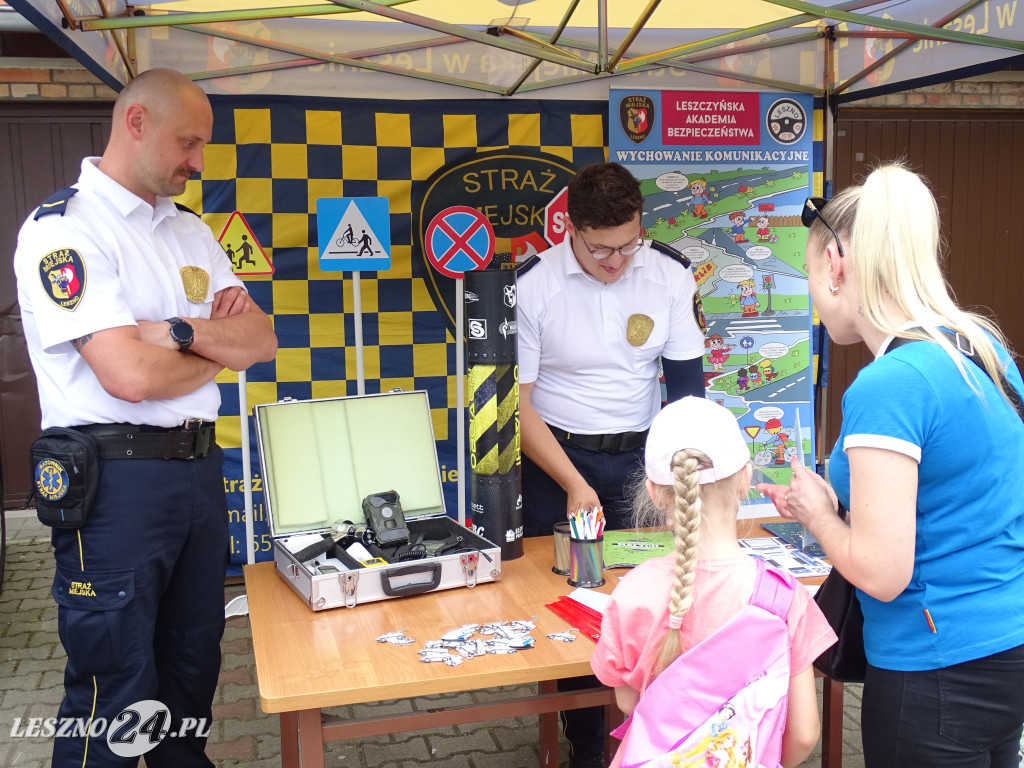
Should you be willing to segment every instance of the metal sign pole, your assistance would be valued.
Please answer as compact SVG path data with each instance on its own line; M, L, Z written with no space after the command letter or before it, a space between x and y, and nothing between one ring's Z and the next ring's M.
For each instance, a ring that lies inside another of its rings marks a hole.
M355 350L355 364L358 396L365 395L364 360L360 271L385 271L391 269L391 252L389 200L385 197L336 198L319 198L316 203L317 215L317 239L320 269L327 272L351 272L352 279ZM357 237L354 232L362 230L362 237ZM342 283L342 299L344 305L344 284ZM346 366L346 380L350 373Z
M457 435L457 466L458 480L457 484L458 506L458 523L464 527L466 522L465 497L465 431L464 368L464 281L462 277L455 279L455 296L456 318L455 322L456 352L456 393L457 397L456 410L457 421L456 425Z
M254 540L254 530L252 492L251 463L248 422L247 389L247 378L246 371L239 371L238 376L238 389L240 424L240 435L245 512L246 562L250 565L255 563L256 542Z
M354 329L355 337L355 351L357 382L357 395L365 395L365 390L363 354L363 335L361 305L361 283L359 271L352 271Z

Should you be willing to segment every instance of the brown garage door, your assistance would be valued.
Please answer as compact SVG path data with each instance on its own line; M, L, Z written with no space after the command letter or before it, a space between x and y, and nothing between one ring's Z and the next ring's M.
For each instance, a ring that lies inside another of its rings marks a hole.
M77 178L82 156L101 154L109 135L110 107L96 104L83 105L50 103L16 104L5 102L0 113L0 208L5 213L0 218L0 440L0 469L5 509L20 506L29 491L28 445L39 432L40 418L36 388L24 343L12 264L18 229L26 216L52 192L71 183Z
M1024 126L1024 116L1018 112L849 110L841 113L836 123L834 180L836 191L861 180L878 164L900 159L928 178L939 205L942 236L946 245L945 272L959 304L983 311L995 319L1016 351L1024 351ZM822 447L826 453L832 448L841 424L841 396L858 371L874 357L863 344L846 347L831 346L831 371Z

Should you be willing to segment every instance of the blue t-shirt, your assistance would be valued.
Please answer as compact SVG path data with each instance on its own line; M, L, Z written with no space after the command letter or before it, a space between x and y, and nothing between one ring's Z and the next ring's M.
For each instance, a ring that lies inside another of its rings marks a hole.
M909 586L890 603L879 601L858 590L865 619L864 636L868 661L876 667L905 671L932 669L977 659L1024 644L1024 496L1020 488L1024 466L1024 423L988 377L966 357L963 361L983 399L970 388L945 350L936 343L914 342L891 350L861 370L842 398L843 426L829 465L830 481L843 505L850 506L849 448L862 446L882 448L906 454L919 461L914 566ZM1019 392L1024 390L1018 368L1010 363L1007 378ZM925 609L935 624L933 633Z

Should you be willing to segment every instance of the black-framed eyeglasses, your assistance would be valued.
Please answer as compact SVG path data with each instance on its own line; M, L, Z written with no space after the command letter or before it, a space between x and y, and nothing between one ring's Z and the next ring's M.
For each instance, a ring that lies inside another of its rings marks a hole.
M644 239L640 236L637 237L636 241L616 248L610 247L606 247L592 248L582 235L578 228L576 231L584 245L592 257L597 260L602 260L611 256L617 251L624 257L628 257L637 253L644 244Z
M839 235L824 217L822 212L828 201L824 198L818 197L808 197L805 201L801 215L801 222L806 228L810 228L816 218L821 221L835 238L839 252L840 258L844 257L843 251Z

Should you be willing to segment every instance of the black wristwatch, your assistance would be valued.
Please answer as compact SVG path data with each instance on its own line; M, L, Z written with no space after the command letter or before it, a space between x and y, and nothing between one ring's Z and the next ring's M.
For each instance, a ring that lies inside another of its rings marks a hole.
M185 351L191 346L194 340L194 330L192 325L186 321L178 317L171 317L166 320L169 324L169 329L171 337L179 346L179 351Z

